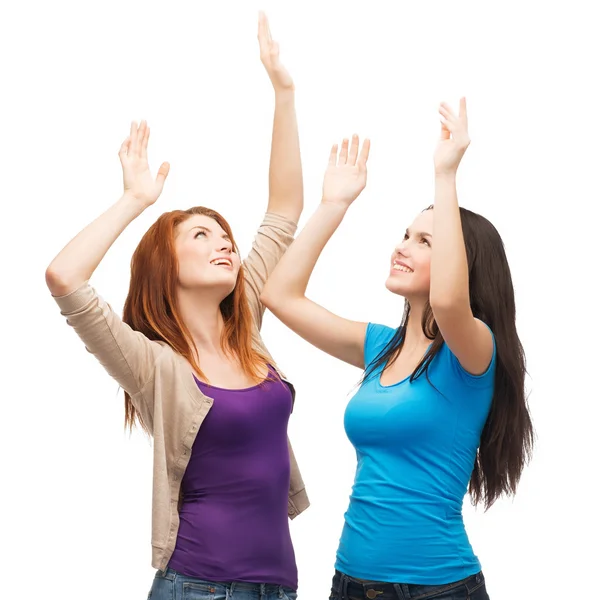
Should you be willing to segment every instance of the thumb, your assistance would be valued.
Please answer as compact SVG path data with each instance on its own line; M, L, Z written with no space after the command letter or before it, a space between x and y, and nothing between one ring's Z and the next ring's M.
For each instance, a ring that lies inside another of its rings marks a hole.
M170 164L168 162L164 162L159 169L155 181L158 187L160 193L164 186L165 181L169 173L170 168Z
M123 166L124 161L127 157L131 141L130 137L127 137L122 144L119 151L118 155L120 160Z

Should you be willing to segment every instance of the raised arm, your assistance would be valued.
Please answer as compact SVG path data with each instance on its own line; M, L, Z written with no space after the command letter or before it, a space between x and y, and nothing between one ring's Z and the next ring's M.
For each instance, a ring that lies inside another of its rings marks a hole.
M461 160L470 142L465 98L461 98L459 116L445 103L441 104L441 138L434 155L435 169L435 192L431 268L430 303L436 321L443 338L464 369L472 374L479 375L486 371L491 360L493 351L492 336L485 324L473 316L470 303L468 266L456 189L456 173Z
M87 282L112 244L131 221L158 199L170 167L166 162L161 166L154 181L148 168L147 149L149 130L144 121L139 127L133 122L129 136L123 143L119 153L124 175L124 194L115 204L79 233L54 259L46 270L46 282L62 312L90 352L96 357L106 370L133 398L141 396L143 384L151 378L156 357L162 349L162 345L147 338L124 323ZM140 401L136 404L142 410Z
M267 212L278 214L298 224L303 208L303 182L298 130L295 106L295 89L293 80L286 68L280 63L278 43L272 37L266 15L260 11L259 18L258 37L261 60L268 74L275 93L275 105L269 173L269 198Z
M119 154L124 176L124 192L121 198L105 212L73 238L53 260L46 271L46 283L53 296L62 296L73 292L89 279L109 249L126 227L160 196L169 168L168 163L163 163L158 172L156 180L152 180L147 159L147 148L150 131L145 121L138 126L132 122L130 134L122 144Z
M265 217L257 233L252 247L244 263L248 298L257 328L261 328L265 308L259 299L265 283L287 248L292 242L303 207L303 181L295 103L294 83L286 68L280 63L278 44L272 39L267 18L264 13L259 13L258 36L261 60L268 74L274 90L275 98L275 106L269 172L269 197Z
M359 142L357 136L353 136L350 147L347 139L343 140L339 158L337 144L332 148L323 186L323 194L321 204L287 251L265 285L261 300L283 323L312 344L331 355L357 367L364 368L364 345L367 323L348 320L332 313L309 299L305 295L307 285L314 267L323 249L341 222L348 208L366 186L366 165L370 144L366 139L359 155Z

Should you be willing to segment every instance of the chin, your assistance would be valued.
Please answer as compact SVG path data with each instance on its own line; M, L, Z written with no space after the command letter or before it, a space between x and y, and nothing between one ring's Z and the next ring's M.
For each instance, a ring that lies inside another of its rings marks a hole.
M195 281L191 287L197 290L201 290L209 294L214 293L222 299L232 293L236 286L237 280L236 274L230 273L225 273L214 277L204 278L198 281Z
M220 281L218 285L225 295L225 297L232 293L235 289L237 281L236 275L231 275L224 281Z
M397 282L393 280L390 276L385 282L385 286L389 292L402 296L405 295L403 287Z

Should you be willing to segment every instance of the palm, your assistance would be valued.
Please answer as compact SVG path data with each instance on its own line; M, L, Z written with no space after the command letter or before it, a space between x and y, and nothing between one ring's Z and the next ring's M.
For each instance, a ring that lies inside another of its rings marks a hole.
M439 111L441 116L441 136L434 153L434 161L436 173L455 173L465 152L470 144L470 140L468 130L467 111L465 98L462 98L460 102L459 115L456 115L452 109L445 103L441 103Z
M341 165L329 165L326 171L323 184L323 196L326 198L351 199L348 204L354 201L362 191L366 184L366 172L362 172L357 166Z
M163 163L158 172L156 178L152 177L148 163L147 150L150 130L144 120L139 126L132 122L130 135L122 144L119 155L123 170L124 193L135 198L146 205L151 205L157 200L161 193L169 170L169 163Z
M157 189L149 168L147 160L143 159L137 160L132 159L128 161L123 173L124 181L124 190L139 198L149 199L158 197Z
M457 167L460 161L458 145L455 140L448 138L450 139L440 139L434 153L434 161L436 166L441 170L451 170Z
M269 76L275 90L290 90L294 89L294 83L292 78L288 71L281 63L279 57L279 47L277 42L272 39L267 16L260 11L258 29L258 39L260 50L260 58Z
M347 138L343 141L341 150L338 157L338 145L333 145L323 183L323 198L327 202L348 206L358 197L366 185L367 177L366 161L367 161L371 142L365 140L359 156L358 150L359 146L358 136L354 135L350 147Z

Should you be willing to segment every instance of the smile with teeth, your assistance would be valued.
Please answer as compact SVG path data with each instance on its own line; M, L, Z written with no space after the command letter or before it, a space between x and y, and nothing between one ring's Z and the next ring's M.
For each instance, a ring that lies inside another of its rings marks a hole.
M395 270L407 273L411 273L413 272L412 269L409 268L394 262L392 268Z
M232 264L230 260L221 258L222 259L216 259L210 263L216 266L221 265L232 267Z

